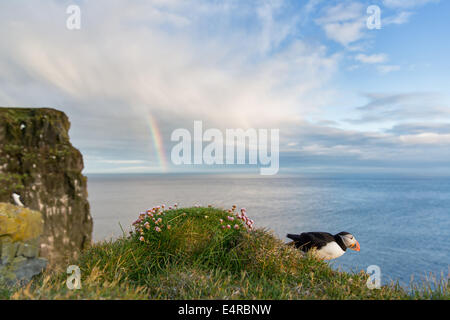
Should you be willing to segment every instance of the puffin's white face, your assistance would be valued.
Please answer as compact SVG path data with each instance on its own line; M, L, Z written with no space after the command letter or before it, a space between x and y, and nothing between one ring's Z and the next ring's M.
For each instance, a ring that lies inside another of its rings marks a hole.
M354 237L352 234L347 233L345 234L340 235L346 247L356 251L360 251L360 246L358 242Z

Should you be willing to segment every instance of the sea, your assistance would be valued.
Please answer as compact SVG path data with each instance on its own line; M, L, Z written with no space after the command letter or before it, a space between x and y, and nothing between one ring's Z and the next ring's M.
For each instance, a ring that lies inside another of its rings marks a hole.
M332 268L337 270L357 272L379 266L382 284L396 282L407 287L412 283L420 283L425 280L448 279L450 269L450 178L377 175L317 175L287 174L272 176L263 176L255 174L208 174L88 174L88 192L94 224L94 240L98 241L116 238L131 230L131 224L142 211L157 205L172 205L177 203L179 207L204 206L211 205L228 210L232 205L247 209L248 216L255 221L255 226L271 230L274 235L287 242L286 234L313 231L325 231L333 234L343 231L351 232L360 243L361 252L348 250L342 257L329 262Z

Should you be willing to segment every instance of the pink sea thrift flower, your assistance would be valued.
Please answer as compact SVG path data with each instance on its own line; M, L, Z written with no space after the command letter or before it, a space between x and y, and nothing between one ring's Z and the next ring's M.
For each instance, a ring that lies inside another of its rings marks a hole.
M234 229L237 229L235 230L239 229L239 225L237 224L235 224L234 227Z
M228 216L227 215L227 219L230 221L234 221L234 217Z
M143 242L144 241L145 241L144 237L142 236L138 239Z
M226 226L227 229L231 229L231 226L229 225Z
M157 227L155 227L155 231L157 232L161 232L161 228Z
M222 224L224 220L223 219L219 219L220 223Z

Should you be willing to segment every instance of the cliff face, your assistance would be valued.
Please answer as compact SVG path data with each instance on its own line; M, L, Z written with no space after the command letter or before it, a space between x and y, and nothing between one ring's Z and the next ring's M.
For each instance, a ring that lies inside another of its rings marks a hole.
M0 108L0 202L12 202L11 193L19 194L24 205L28 208L42 212L44 223L44 232L41 238L41 256L46 257L53 265L62 262L65 256L76 257L79 251L90 243L93 226L87 195L87 178L82 175L83 161L81 153L71 145L68 134L70 123L66 115L62 112L52 109L38 109Z

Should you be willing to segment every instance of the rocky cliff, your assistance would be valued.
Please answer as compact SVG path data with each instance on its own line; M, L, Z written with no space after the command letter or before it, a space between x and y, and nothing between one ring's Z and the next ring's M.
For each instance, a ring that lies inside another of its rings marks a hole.
M93 225L87 195L87 178L82 175L83 161L81 153L71 145L68 134L70 123L66 115L62 112L52 109L0 108L0 202L12 202L11 194L16 193L21 196L21 200L26 207L41 212L44 220L44 231L41 237L41 256L46 257L53 265L63 261L67 257L76 257L81 249L90 244Z

